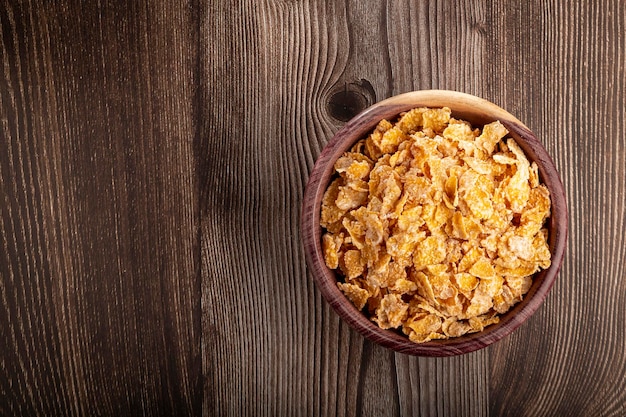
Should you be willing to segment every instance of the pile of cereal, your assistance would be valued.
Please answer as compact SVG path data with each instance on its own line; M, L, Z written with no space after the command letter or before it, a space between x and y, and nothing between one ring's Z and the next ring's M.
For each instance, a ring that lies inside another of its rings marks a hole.
M395 124L383 119L371 134L337 160L334 167L337 174L324 195L321 213L321 226L326 229L322 240L325 262L330 269L339 269L343 281L337 285L359 310L366 309L372 320L384 329L399 328L415 343L448 338L479 331L494 323L527 293L532 283L532 275L550 266L551 256L547 243L547 231L543 225L550 212L550 195L546 187L540 183L536 163L531 164L513 138L503 139L509 133L499 121L485 125L482 130L473 128L470 123L452 118L450 108L439 109L417 108L402 114Z

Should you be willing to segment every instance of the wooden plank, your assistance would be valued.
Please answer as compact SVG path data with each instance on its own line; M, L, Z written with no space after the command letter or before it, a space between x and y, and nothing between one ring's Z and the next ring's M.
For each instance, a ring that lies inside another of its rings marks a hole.
M197 215L194 146L194 77L196 37L192 4L166 4L156 7L143 2L2 2L0 15L2 52L0 152L0 326L0 415L184 415L200 413L199 340L200 336Z
M442 4L427 6L406 1L389 3L345 1L259 2L241 1L235 5L225 2L212 3L201 50L208 51L206 78L227 82L207 84L208 137L203 159L207 160L202 206L203 294L204 338L205 415L263 415L286 414L327 415L463 415L488 415L488 355L484 351L458 359L413 359L376 347L338 321L307 276L298 230L303 189L317 154L343 121L336 119L391 95L419 88L446 88L484 94L482 81L488 86L488 73L481 70L488 40L483 36L487 8L482 4L456 8ZM359 95L353 107L341 110L340 101L349 91ZM333 96L340 102L333 107Z
M625 65L626 35L624 2L615 1L602 3L584 2L568 5L558 2L522 4L515 8L495 5L493 10L498 43L494 56L505 57L494 70L499 94L537 134L554 158L565 185L570 213L570 239L562 272L545 304L529 322L491 351L491 414L518 416L566 415L577 416L596 415L609 416L626 414L626 329L623 323L626 317L626 258L624 247L626 131L625 121L626 78Z
M626 260L623 229L626 216L625 10L622 2L453 2L292 0L175 2L30 2L3 1L0 10L0 409L2 415L429 415L573 415L616 416L626 414ZM536 132L554 158L567 190L571 236L561 275L542 309L516 332L488 349L453 358L415 358L393 353L368 342L337 318L308 277L298 231L303 188L320 150L345 120L366 106L396 93L427 88L455 89L485 97L510 110Z

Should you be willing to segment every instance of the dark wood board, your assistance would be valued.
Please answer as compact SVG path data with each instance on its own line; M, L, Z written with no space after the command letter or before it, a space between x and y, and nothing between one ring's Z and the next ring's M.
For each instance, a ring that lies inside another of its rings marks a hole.
M626 234L626 6L622 0L567 2L253 0L172 2L0 0L0 415L33 416L131 415L526 416L625 416L626 410ZM351 115L371 104L403 92L432 88L457 90L481 96L508 110L532 129L554 159L565 189L569 211L569 240L561 273L542 307L514 333L486 349L450 358L420 358L397 354L373 344L342 322L321 296L306 268L299 227L304 186L322 148Z

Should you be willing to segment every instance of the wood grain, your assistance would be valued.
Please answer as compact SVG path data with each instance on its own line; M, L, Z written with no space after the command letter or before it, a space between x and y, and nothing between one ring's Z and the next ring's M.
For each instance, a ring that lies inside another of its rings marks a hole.
M615 192L623 189L623 128L619 106L623 101L623 8L615 1L608 10L583 3L570 10L557 4L471 3L460 5L444 2L378 2L270 1L261 3L240 1L235 9L219 4L212 9L222 19L219 29L209 28L209 55L219 62L230 62L230 85L208 88L216 109L234 108L243 113L227 111L213 130L214 148L230 148L229 181L205 185L210 215L203 216L203 258L213 258L203 268L203 297L210 316L202 329L219 332L211 341L213 354L203 367L211 382L204 390L214 407L204 408L211 415L259 415L304 412L314 415L579 415L592 411L600 415L614 415L622 410L626 398L614 387L623 384L623 329L615 318L623 316L623 284L623 253L617 232L623 224L623 199ZM479 95L503 105L536 131L557 162L567 188L568 204L576 206L570 220L574 229L566 263L554 293L532 321L493 347L464 357L443 359L412 358L390 353L361 339L334 318L306 277L295 226L304 183L321 148L343 122L334 120L327 104L337 90L359 91L369 101L377 101L400 92L429 88L455 89ZM617 133L604 142L595 135L580 137L583 119L589 128L605 122L599 110L609 111ZM596 168L588 178L578 176L583 149L588 164L604 158L613 173L609 178ZM610 218L612 257L608 259L603 235L592 247L589 240L602 223ZM589 199L597 186L614 191L609 199L595 194L604 217L589 217ZM232 136L245 136L247 146L260 151L258 160L241 147L231 148ZM603 78L592 78L581 60L583 55ZM602 259L614 278L602 274L592 259ZM614 353L608 358L594 352L599 343ZM613 93L605 98L592 97L591 92L611 88ZM595 39L610 37L603 47L611 53L603 56ZM603 321L590 320L577 306L587 305L586 315L600 314ZM609 408L597 398L586 396L594 391L609 399ZM251 238L223 240L233 226L237 235ZM593 275L592 289L585 289L580 280ZM230 326L215 324L228 317L239 318ZM237 263L221 249L244 255ZM604 29L591 30L601 17L607 20ZM594 18L587 27L574 24L577 19ZM611 300L598 310L591 307L605 297ZM595 371L588 370L592 360L603 364ZM580 375L576 388L568 380L574 375ZM590 373L597 376L592 383L582 381ZM587 346L576 343L584 331ZM228 40L240 46L223 50ZM247 121L233 128L244 113ZM577 52L573 56L562 51L568 47ZM351 374L343 372L346 366L355 368ZM571 402L567 391L578 397ZM213 179L221 173L213 168ZM540 401L527 401L539 395Z
M593 2L581 2L570 8L558 2L546 2L537 7L522 6L512 14L528 21L526 26L507 25L499 45L507 57L506 66L511 69L524 65L525 71L512 71L512 86L501 99L519 105L518 114L543 138L546 148L551 152L562 175L570 209L570 242L561 276L543 309L510 340L494 348L490 390L496 394L490 410L496 415L622 415L626 414L626 329L624 325L626 288L626 260L624 248L626 132L624 103L626 98L625 45L625 10L623 2L607 2L601 7ZM525 384L518 375L528 375L536 384ZM510 408L510 403L520 404L516 410ZM533 83L530 74L536 74Z
M624 234L626 211L626 8L623 0L564 2L541 2L324 0L98 1L0 0L0 415L31 416L135 415L486 416L617 416L626 415L626 256ZM457 90L484 97L510 111L534 131L554 158L563 180L570 210L570 237L563 269L544 306L516 332L487 349L452 358L413 358L373 345L343 323L322 298L305 266L299 226L304 186L321 149L344 122L339 117L398 93L433 88Z
M472 80L465 80L462 73L476 67L475 52L456 62L451 48L445 80L421 81L390 73L395 68L409 66L407 61L432 52L430 42L406 42L426 31L429 37L439 37L437 19L442 19L453 39L476 44L474 14L480 15L481 9L458 16L436 8L425 10L432 15L422 28L405 21L404 33L392 17L412 8L409 3L387 6L379 2L294 2L238 3L238 8L220 5L213 10L220 23L208 28L209 52L215 61L208 78L219 78L225 61L229 63L231 84L208 86L214 104L208 115L225 108L211 131L212 155L230 155L227 161L215 162L208 176L214 183L205 185L209 213L203 216L203 259L213 259L203 267L203 305L209 309L203 329L212 336L203 368L209 379L205 401L209 415L266 415L305 412L310 415L397 415L400 409L395 356L369 343L341 324L320 297L306 273L298 228L302 192L315 158L340 124L328 115L326 102L336 90L364 79L372 86L376 99L423 86L462 89L478 92ZM447 411L448 384L438 385L436 380L403 379L404 395L420 390L410 382L421 382L421 392L431 394L422 401ZM465 357L463 371L476 377L466 381L469 392L478 392L488 385L485 350ZM464 409L473 415L487 415L484 396L467 396ZM424 78L442 70L436 60L424 69ZM232 146L233 136L246 138L244 144ZM352 373L340 372L345 364L353 368ZM373 380L382 373L385 383ZM242 254L234 264L232 253ZM399 45L408 49L398 56ZM371 365L377 369L373 375L368 374ZM258 152L259 157L250 157L250 152ZM434 361L419 362L425 367ZM408 408L406 396L401 405ZM342 341L349 334L349 343Z
M194 162L193 75L194 18L188 9L171 4L154 10L147 3L1 2L2 119L0 154L0 237L0 309L0 415L145 415L198 414L200 409L200 306L198 265L197 203Z

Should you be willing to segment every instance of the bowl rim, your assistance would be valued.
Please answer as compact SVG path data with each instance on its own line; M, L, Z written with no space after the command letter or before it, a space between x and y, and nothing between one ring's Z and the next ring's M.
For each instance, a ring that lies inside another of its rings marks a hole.
M470 94L448 90L420 90L397 95L374 104L357 115L336 132L321 152L310 174L305 190L301 213L301 230L306 262L314 281L325 299L342 319L369 340L395 351L417 356L452 356L471 352L487 347L513 332L540 307L553 285L563 262L568 230L566 198L561 180L552 158L531 130L514 116L494 103ZM551 193L551 214L548 219L550 231L548 241L553 261L549 268L535 274L531 288L522 301L500 317L500 323L490 326L480 332L454 338L417 344L395 331L381 329L353 305L338 288L335 272L326 267L321 246L322 229L320 225L321 201L332 176L334 161L358 140L370 132L380 120L394 118L402 112L417 107L450 107L453 113L477 126L498 120L505 126L529 159L537 162L541 181ZM467 118L468 112L475 112Z

